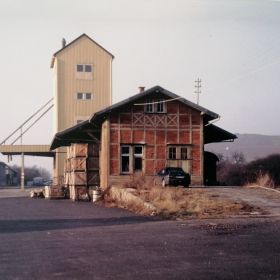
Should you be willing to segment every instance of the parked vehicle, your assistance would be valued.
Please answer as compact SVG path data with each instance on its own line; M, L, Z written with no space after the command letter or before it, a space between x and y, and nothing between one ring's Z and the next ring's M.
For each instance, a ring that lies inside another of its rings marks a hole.
M31 185L36 186L43 186L44 185L43 180L43 178L41 177L34 177L33 180L33 184Z
M176 167L166 167L158 172L158 176L160 176L162 185L164 187L168 185L175 186L182 185L185 187L189 187L191 181L190 179L190 175L183 170L182 168Z

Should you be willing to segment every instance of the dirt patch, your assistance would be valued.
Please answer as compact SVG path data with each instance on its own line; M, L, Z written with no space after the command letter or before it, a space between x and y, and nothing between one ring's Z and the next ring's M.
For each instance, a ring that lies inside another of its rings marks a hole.
M106 205L110 207L119 207L127 209L133 212L145 215L157 215L164 218L181 220L193 218L217 218L244 215L249 215L255 213L261 213L261 209L253 206L243 201L236 201L213 194L206 189L187 188L175 187L167 187L155 186L144 181L138 181L135 184L131 183L124 188L113 187L104 197ZM129 189L129 195L127 196L123 194Z

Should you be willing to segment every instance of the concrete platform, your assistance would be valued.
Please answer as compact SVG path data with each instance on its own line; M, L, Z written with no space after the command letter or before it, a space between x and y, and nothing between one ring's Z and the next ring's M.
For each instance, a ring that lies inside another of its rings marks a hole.
M20 187L12 187L0 186L0 199L3 198L21 197L29 197L30 193L31 190L36 189L42 189L42 187L38 187L38 188L31 186L33 187L25 187L24 190L20 189Z

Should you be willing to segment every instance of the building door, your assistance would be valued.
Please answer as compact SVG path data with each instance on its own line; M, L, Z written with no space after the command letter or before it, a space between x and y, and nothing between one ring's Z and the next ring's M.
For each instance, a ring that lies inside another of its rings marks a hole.
M168 146L167 157L168 158L167 162L167 166L172 167L181 167L185 172L190 173L191 173L191 165L190 154L191 150L190 146L185 145L175 146L171 145L173 146Z

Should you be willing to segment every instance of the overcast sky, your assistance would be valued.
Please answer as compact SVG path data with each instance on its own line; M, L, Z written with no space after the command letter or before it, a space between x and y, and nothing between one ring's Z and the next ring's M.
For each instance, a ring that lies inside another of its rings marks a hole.
M202 78L202 93L199 100L201 105L221 115L221 120L216 124L233 133L258 133L272 135L280 135L279 115L280 61L280 1L264 0L100 0L0 0L1 70L1 107L0 114L2 121L0 133L1 141L39 107L49 100L53 94L52 70L50 64L52 54L60 48L62 36L68 43L85 32L114 55L113 68L113 103L137 93L139 85L148 87L159 85L196 103L194 91L194 79ZM52 137L52 112L49 112L45 117L23 140L24 144L50 144Z

